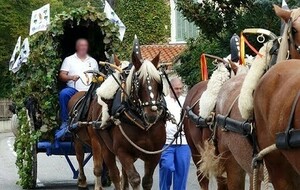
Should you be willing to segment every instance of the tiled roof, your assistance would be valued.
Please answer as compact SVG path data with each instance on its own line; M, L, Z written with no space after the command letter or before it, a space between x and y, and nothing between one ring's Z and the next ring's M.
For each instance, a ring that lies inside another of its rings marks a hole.
M142 58L152 60L160 51L160 62L163 63L172 63L177 60L178 56L186 49L186 45L143 45L142 44L141 49Z

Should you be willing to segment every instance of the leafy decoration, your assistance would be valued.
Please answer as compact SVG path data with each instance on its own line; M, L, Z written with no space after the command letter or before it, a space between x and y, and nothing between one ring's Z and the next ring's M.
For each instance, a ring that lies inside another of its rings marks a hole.
M118 49L118 55L120 55L124 58L128 59L132 49L132 41L135 35L137 35L139 39L141 44L160 44L165 43L169 41L170 33L170 7L166 0L118 0L116 4L116 12L120 18L124 23L127 29L125 34L124 39L121 45Z
M49 28L46 32L39 33L30 38L30 45L31 53L27 64L24 64L19 71L14 77L13 82L13 91L12 98L20 109L19 114L20 123L19 134L15 143L15 150L17 153L17 159L16 164L19 170L20 181L17 183L24 188L32 188L33 182L33 176L31 175L32 167L32 148L40 137L49 137L53 136L53 131L58 125L56 118L56 113L58 109L58 89L57 80L59 68L62 62L62 51L61 42L66 26L84 26L89 27L89 23L93 23L101 29L99 35L103 35L103 41L105 50L111 52L119 44L118 35L118 28L108 20L103 12L98 12L94 7L87 5L86 7L82 7L65 11L60 14L55 15ZM32 131L29 126L24 105L24 99L32 95L38 100L42 114L43 128L47 128L48 132L43 134L39 131Z

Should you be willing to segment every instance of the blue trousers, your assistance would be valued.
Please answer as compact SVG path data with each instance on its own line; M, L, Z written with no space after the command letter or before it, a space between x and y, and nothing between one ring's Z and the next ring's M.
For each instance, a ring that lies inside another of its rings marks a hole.
M68 88L64 88L59 94L60 113L60 117L62 122L67 122L69 117L68 108L68 103L72 96L76 94L78 92L75 88L67 87Z
M159 177L159 182L160 190L170 190L170 189L172 182L172 177L173 179L173 190L186 190L186 187L188 175L190 164L191 154L190 149L188 145L173 145L163 152L161 158L160 162Z

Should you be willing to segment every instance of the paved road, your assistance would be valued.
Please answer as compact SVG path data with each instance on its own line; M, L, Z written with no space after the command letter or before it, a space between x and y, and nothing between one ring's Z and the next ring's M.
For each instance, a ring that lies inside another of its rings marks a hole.
M58 156L47 157L45 154L38 154L38 189L49 190L67 190L76 189L76 180L72 180L72 173L64 157ZM17 170L15 164L16 155L13 151L13 147L14 139L12 133L0 133L0 190L18 190L22 189L15 183L18 179ZM195 173L195 168L193 164L191 164L191 169L188 181L188 189L199 189ZM85 168L86 173L90 187L89 189L93 189L92 187L93 181L92 162L89 162ZM153 189L156 190L158 189L158 169L156 169L154 179L154 184ZM142 161L137 161L136 165L141 175L143 172ZM73 157L70 159L77 165L76 159ZM111 187L104 190L111 190L114 188Z
M76 180L72 180L72 173L67 163L67 162L63 156L54 156L48 157L44 154L38 154L38 189L47 190L73 190L77 189L76 184ZM0 190L22 190L16 183L18 179L17 170L15 163L16 155L13 149L14 138L12 133L0 133ZM195 166L191 162L190 172L189 174L187 190L198 190L199 186L196 177L196 170ZM92 190L94 177L92 170L92 160L86 165L85 170L87 177L90 190ZM154 181L153 190L158 190L158 169L157 167L154 176ZM141 175L143 174L143 166L141 161L137 161L136 166ZM217 189L214 180L210 184L210 189L213 190ZM70 157L76 167L77 163L75 157ZM247 183L245 189L249 189L249 181L247 177ZM105 190L114 190L110 186L109 188L105 188Z

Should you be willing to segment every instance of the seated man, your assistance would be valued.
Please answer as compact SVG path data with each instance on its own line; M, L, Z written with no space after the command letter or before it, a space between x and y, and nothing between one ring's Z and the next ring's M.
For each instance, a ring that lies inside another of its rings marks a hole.
M68 103L71 98L75 94L80 91L87 91L90 86L83 83L82 80L79 80L80 76L83 76L83 72L89 70L99 70L98 65L96 60L88 55L88 51L89 47L88 41L85 39L78 39L76 42L76 53L70 56L65 58L61 67L59 75L59 79L67 85L59 94L60 113L60 117L62 122L60 129L56 134L55 137L57 139L61 138L65 133L67 129L67 122L69 118L68 113Z

